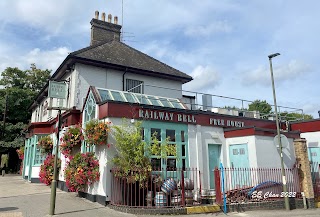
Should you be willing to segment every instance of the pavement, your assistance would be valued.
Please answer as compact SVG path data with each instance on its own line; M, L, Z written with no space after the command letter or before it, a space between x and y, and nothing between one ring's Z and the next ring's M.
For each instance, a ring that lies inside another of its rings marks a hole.
M44 217L48 216L50 200L50 187L40 184L30 183L22 179L22 176L12 175L5 175L4 177L0 176L0 217ZM96 203L91 202L83 198L79 198L76 193L64 192L58 189L57 190L56 207L54 216L73 217L97 217L101 216L108 217L136 217L136 215L118 212L109 208ZM293 217L304 216L308 217L315 216L320 216L320 209L310 209L306 210L301 209L292 211L278 210L256 211L250 211L239 213L231 213L225 214L221 212L219 213L198 214L186 215L179 215L179 217L213 217L217 216L221 217L225 216L244 217L265 217L269 216L282 217L288 216ZM151 215L137 215L140 217L155 217ZM167 215L161 215L164 217Z

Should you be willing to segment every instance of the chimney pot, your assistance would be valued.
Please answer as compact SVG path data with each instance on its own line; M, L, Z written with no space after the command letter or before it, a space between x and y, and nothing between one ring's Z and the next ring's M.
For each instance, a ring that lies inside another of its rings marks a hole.
M111 23L112 21L112 15L110 13L108 16L108 22Z
M103 11L102 16L102 21L105 21L106 15Z
M114 18L114 24L118 24L118 17L116 15Z
M98 19L99 17L99 11L95 11L95 19Z

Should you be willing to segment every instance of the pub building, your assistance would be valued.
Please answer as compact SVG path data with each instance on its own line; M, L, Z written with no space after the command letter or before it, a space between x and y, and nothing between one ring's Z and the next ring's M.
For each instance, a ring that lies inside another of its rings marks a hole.
M57 111L48 109L48 107L60 106L69 109L62 113L62 129L60 133L60 139L67 128L80 123L84 127L86 122L94 119L111 122L113 126L121 124L123 117L133 122L142 121L145 140L150 140L152 133L157 132L161 141L170 136L170 143L175 145L177 152L177 156L171 156L165 161L158 159L156 155L150 159L153 165L165 169L170 167L183 168L197 168L200 172L200 178L201 182L195 183L196 187L200 186L204 189L215 189L212 171L222 163L226 167L240 167L249 168L269 167L280 168L280 159L277 147L273 144L276 133L276 124L274 120L260 119L258 112L242 112L216 108L207 100L210 95L202 95L202 99L184 94L182 90L182 85L188 82L192 82L192 77L157 60L127 45L120 41L121 27L118 23L117 18L109 15L106 22L104 12L101 21L97 11L95 16L91 21L91 40L89 46L69 54L52 75L51 80L67 82L67 96L65 100L48 97L48 84L43 88L29 108L32 112L32 116L25 142L25 153L23 173L23 178L31 182L39 182L39 171L45 157L37 146L39 138L50 135L56 146ZM320 119L307 122L281 123L281 131L288 139L288 145L283 149L285 167L291 168L296 162L293 144L293 140L301 137L308 138L311 150L314 158L319 157ZM111 190L111 160L114 155L113 149L103 145L92 148L100 162L100 181L89 186L86 193L100 203L104 204L110 200ZM59 178L58 188L66 190L63 171L66 164L66 158L59 151L59 157L62 162ZM84 144L80 151L87 152ZM109 144L116 143L109 137Z

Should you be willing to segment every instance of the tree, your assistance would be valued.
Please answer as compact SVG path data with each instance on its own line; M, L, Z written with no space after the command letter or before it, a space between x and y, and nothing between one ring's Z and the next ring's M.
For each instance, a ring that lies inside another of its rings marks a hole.
M45 70L37 69L35 64L31 64L30 70L21 70L15 66L15 68L9 67L4 70L1 74L0 84L5 88L0 90L0 116L1 124L0 128L2 133L0 136L0 147L16 147L23 146L24 135L22 131L26 128L26 124L30 121L31 114L28 110L28 108L35 97L48 80L51 71L47 69ZM5 122L3 124L4 114L6 114Z
M272 108L270 104L269 104L264 100L257 100L253 101L251 104L247 105L249 106L248 110L251 111L259 111L261 115L262 114L270 114L272 110Z
M312 120L313 118L313 116L308 114L303 114L294 112L290 113L286 111L285 112L281 112L280 114L282 121L283 119L286 120L290 121L307 120Z
M29 88L36 93L41 91L41 90L44 86L50 77L51 71L51 70L46 69L44 70L38 69L34 63L32 63L30 69L25 71L27 75L26 83Z
M0 85L2 85L7 88L15 87L16 88L22 89L27 87L26 84L27 75L26 71L23 71L17 68L18 67L13 68L9 67L5 69L1 74L2 77L0 81Z

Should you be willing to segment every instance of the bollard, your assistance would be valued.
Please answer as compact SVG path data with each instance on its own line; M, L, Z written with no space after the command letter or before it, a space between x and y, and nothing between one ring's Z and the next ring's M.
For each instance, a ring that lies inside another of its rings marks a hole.
M307 209L307 205L306 198L304 192L301 192L302 198L303 196L303 201L304 209Z

